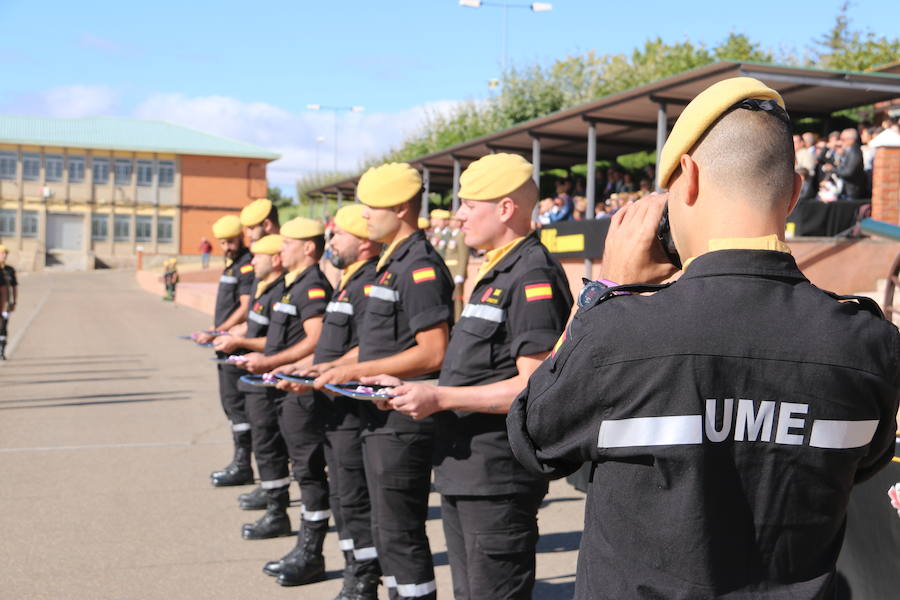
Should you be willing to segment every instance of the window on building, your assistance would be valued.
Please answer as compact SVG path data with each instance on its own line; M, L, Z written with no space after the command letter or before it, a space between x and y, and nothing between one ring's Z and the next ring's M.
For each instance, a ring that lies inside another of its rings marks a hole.
M152 216L138 215L135 220L135 239L139 242L148 242L152 241L152 230L153 220Z
M153 182L153 161L145 160L139 160L137 163L137 186L152 186Z
M104 214L93 214L91 222L91 239L94 241L104 241L108 239L108 215Z
M170 187L174 185L175 171L175 161L158 161L158 187Z
M16 175L17 161L18 157L16 152L0 152L0 179L5 180L16 180Z
M0 211L0 236L9 236L11 237L16 235L16 210L5 209Z
M130 241L131 225L131 215L115 215L114 220L114 241Z
M171 243L173 240L173 225L174 221L173 217L165 217L161 216L157 218L157 241L160 243Z
M69 183L83 183L85 176L85 158L82 156L68 156L68 179Z
M22 211L22 228L21 237L37 237L38 229L38 216L37 211L24 210L26 211Z
M132 161L129 159L115 159L115 185L131 185L132 165Z
M93 157L92 161L93 171L93 183L96 185L106 185L109 183L110 171L110 163L108 158Z
M23 179L27 181L38 181L40 177L40 171L41 159L40 154L27 153L23 155Z
M50 182L60 182L63 180L64 162L62 155L45 155L45 181Z

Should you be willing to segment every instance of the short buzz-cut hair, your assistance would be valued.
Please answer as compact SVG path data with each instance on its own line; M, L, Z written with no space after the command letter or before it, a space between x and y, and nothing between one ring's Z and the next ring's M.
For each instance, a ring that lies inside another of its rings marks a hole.
M772 204L789 201L793 191L795 154L790 123L768 112L735 108L721 115L700 139L690 153L701 168L701 176L712 177L718 186L742 190Z

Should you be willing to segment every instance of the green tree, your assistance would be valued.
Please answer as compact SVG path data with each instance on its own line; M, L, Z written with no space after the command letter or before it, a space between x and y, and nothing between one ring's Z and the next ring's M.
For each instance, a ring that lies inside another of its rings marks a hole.
M849 10L850 2L844 2L841 6L831 29L816 41L817 66L828 69L858 71L864 71L875 66L900 60L900 39L894 37L878 36L872 32L853 31L850 26Z
M280 188L274 187L268 187L267 198L272 202L275 207L280 208L288 206L293 203L293 198L290 197L283 194Z

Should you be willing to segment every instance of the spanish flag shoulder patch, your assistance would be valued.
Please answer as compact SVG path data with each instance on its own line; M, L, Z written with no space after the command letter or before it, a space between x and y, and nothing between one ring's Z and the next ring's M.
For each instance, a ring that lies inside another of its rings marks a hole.
M433 267L428 267L417 269L412 271L412 276L415 283L421 283L427 281L436 280L436 273Z
M326 296L325 290L321 288L310 288L307 293L309 299L324 299Z
M372 284L368 284L364 286L364 294L366 297L370 296L372 288Z
M243 274L248 273L253 271L253 265L249 264L245 265L240 268L240 273Z
M530 302L535 301L550 299L553 297L552 286L548 283L536 283L524 286L525 295L526 301Z

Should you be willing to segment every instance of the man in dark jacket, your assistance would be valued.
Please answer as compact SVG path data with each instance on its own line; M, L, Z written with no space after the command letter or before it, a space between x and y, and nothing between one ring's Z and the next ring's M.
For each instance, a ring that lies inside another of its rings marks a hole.
M526 468L553 477L566 476L585 462L594 463L576 581L576 599L833 598L836 560L842 544L849 494L853 484L869 478L893 458L900 355L900 335L870 299L837 296L817 289L802 275L783 240L785 221L799 194L788 118L781 97L756 79L740 77L718 82L691 101L679 118L660 156L660 183L667 191L671 232L686 269L670 286L624 285L664 279L669 274L655 237L667 196L652 196L620 210L612 220L603 258L603 281L589 285L578 300L581 306L551 357L537 370L509 412L508 427L513 451Z
M838 161L833 172L840 178L843 183L841 198L851 200L862 199L868 197L867 182L864 167L864 163L859 141L859 136L856 129L849 128L842 131L840 139L841 149Z

